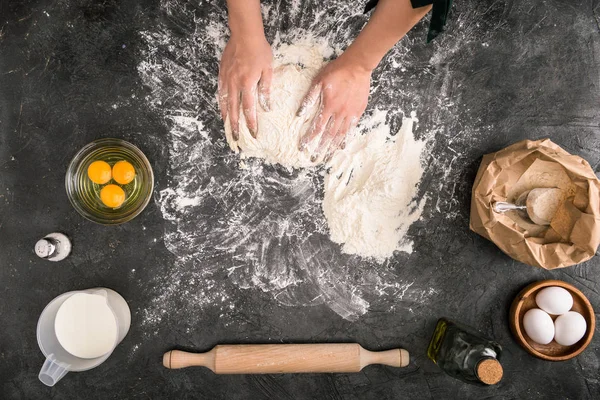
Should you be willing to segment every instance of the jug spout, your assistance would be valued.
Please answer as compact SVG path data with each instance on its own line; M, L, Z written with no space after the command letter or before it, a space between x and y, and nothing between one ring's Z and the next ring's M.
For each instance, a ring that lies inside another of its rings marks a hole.
M59 361L55 358L54 354L50 354L46 359L42 367L38 376L41 382L48 386L53 386L61 379L66 375L69 370L70 365Z
M104 289L98 289L91 292L94 294L99 295L103 297L108 300L108 294L106 290Z

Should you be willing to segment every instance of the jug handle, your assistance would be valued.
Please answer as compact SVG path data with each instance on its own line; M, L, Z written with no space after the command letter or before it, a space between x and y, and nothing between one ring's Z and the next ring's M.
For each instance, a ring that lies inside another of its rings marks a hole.
M53 386L61 379L66 375L69 370L70 365L59 361L55 358L54 353L47 356L38 376L39 380L43 383L48 386Z

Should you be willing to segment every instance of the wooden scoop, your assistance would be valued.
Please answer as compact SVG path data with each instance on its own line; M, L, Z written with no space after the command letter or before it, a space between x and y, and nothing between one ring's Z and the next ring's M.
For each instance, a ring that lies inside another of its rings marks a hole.
M197 366L207 367L217 374L266 374L289 373L348 373L361 371L365 366L373 364L381 364L396 367L406 367L409 362L409 353L403 349L395 349L378 352L373 352L366 350L356 343L333 343L331 344L273 344L251 345L218 345L208 352L204 353L191 353L175 350L165 353L163 357L163 364L166 368L175 369Z

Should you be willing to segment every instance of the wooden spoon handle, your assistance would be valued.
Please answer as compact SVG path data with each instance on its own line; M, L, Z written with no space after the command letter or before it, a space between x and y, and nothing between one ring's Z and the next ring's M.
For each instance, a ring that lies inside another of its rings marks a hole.
M193 366L201 366L206 367L218 374L316 373L339 372L358 372L364 367L371 364L382 364L397 367L408 366L409 358L408 352L403 349L395 349L378 352L372 352L364 349L357 343L332 343L330 344L293 344L239 345L221 345L217 346L207 353L190 353L176 350L165 353L163 357L163 364L166 368L175 369Z

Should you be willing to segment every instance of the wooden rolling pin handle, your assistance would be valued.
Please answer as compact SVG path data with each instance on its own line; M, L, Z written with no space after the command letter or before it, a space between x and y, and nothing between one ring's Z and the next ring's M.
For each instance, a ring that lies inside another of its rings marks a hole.
M378 352L371 352L354 343L335 343L333 344L288 344L266 345L220 345L205 353L191 353L175 350L165 353L163 357L163 364L166 368L177 369L195 366L207 367L217 374L251 374L274 373L323 373L337 372L341 373L358 372L367 365L376 364L382 364L397 367L406 367L409 362L409 353L403 349L395 349Z
M376 364L380 364L395 367L404 367L408 365L409 361L409 356L408 351L401 349L394 349L385 351L373 352L363 349L361 352L361 369L368 365Z
M215 359L216 347L210 351L205 353L192 353L178 350L174 350L167 352L163 355L163 364L166 368L173 369L179 369L194 366L200 366L208 368L215 372Z

